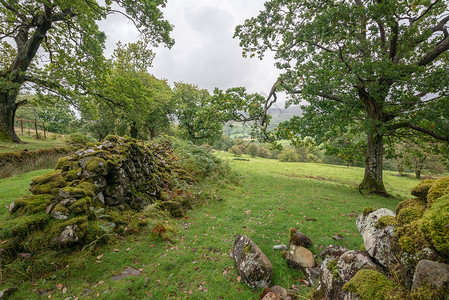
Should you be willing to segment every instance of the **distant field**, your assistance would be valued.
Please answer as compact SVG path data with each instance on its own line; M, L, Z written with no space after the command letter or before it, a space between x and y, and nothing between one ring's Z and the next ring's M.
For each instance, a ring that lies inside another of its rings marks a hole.
M367 205L375 208L386 207L394 210L400 199L384 198L374 195L360 194L355 188L362 178L363 169L319 164L297 163L283 163L278 161L245 156L249 161L233 161L233 156L222 152L216 154L228 161L244 178L240 186L209 186L205 188L217 189L221 195L221 199L215 199L189 212L185 218L174 220L178 235L172 243L150 238L148 228L137 235L115 239L113 244L100 247L93 252L85 251L69 257L59 271L37 278L27 272L28 265L24 263L19 269L15 281L0 283L0 290L11 285L19 285L19 291L15 293L12 299L38 299L42 297L57 299L65 299L71 297L109 299L258 299L259 291L254 291L238 280L238 275L230 255L235 235L246 234L264 251L274 266L274 283L298 291L301 296L306 298L311 289L301 286L302 273L288 268L279 251L272 250L274 245L288 242L288 229L295 226L313 240L312 250L316 255L324 247L330 244L344 245L353 249L359 249L363 241L355 226L355 218ZM31 178L46 171L37 171L18 177L0 180L0 214L6 215L5 205L25 192ZM392 172L385 172L385 183L388 191L402 198L408 197L410 188L418 183L416 179L392 176ZM125 268L130 266L141 270L141 275L114 281L110 277L119 274ZM332 239L333 234L341 234L345 239L337 242ZM3 265L3 272L12 272L11 268Z
M65 137L60 137L45 139L40 139L36 140L34 136L23 135L23 136L19 135L19 138L24 142L23 144L9 143L0 141L0 153L9 152L19 151L27 149L29 152L34 150L51 148L67 146Z

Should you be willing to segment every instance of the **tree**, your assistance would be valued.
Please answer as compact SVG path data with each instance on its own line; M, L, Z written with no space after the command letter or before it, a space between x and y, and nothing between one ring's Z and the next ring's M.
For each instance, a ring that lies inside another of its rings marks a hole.
M229 148L228 152L232 154L234 154L234 156L241 156L243 153L238 145L235 145L230 148Z
M0 0L0 17L2 21L0 28L0 51L2 58L0 69L0 140L20 141L14 130L14 116L17 108L26 101L16 101L20 91L30 87L41 93L57 93L66 98L78 103L86 99L85 95L101 96L96 88L104 77L107 63L103 55L105 36L98 28L97 21L105 18L111 14L122 14L135 23L146 43L172 45L174 41L168 36L173 27L164 19L160 8L165 6L166 0L141 0L137 1L125 0L88 1L78 0L57 1L53 0ZM118 5L119 10L113 8L113 2Z
M175 114L179 123L180 136L183 138L192 142L196 145L200 145L206 143L212 144L216 141L220 139L222 135L223 121L222 117L217 110L211 103L211 95L207 90L201 89L196 85L179 82L175 84L173 92L173 103L175 103Z
M277 138L293 138L297 136L313 136L320 142L327 140L333 133L349 125L356 124L367 134L367 146L365 162L365 175L358 188L387 195L382 176L384 149L384 137L403 131L420 132L445 142L449 142L449 79L448 64L449 35L446 26L449 20L447 1L406 1L402 0L382 1L272 0L265 3L265 8L257 17L249 19L235 29L235 37L239 38L245 55L258 55L261 59L267 51L274 51L276 60L276 66L283 71L272 91L284 90L291 95L289 103L299 104L302 100L304 113L303 117L295 117L280 126L276 132ZM266 103L272 103L271 92Z
M251 143L247 148L246 153L252 156L252 157L256 157L259 151L258 147L255 143Z

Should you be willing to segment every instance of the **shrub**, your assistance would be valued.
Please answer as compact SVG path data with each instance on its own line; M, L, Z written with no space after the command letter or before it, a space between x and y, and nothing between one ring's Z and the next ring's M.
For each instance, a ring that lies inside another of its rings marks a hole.
M252 156L252 157L256 157L257 153L258 155L258 150L259 150L257 145L255 143L251 143L248 147L246 151L247 153L248 154Z
M278 155L278 159L282 162L299 162L300 160L300 158L298 154L294 149L290 148L286 148Z
M230 153L235 155L233 156L238 156L242 155L242 152L239 146L237 145L235 145L231 147L228 151Z
M270 156L270 151L266 148L262 146L259 146L258 150L258 154L256 154L260 157L265 158L269 158Z

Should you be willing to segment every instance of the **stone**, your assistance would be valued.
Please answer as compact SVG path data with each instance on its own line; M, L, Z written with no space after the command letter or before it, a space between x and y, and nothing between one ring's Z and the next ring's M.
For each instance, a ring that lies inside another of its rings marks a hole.
M60 201L60 204L65 206L69 206L76 202L78 200L75 198L65 198L67 199L62 199L64 200Z
M305 268L309 268L314 267L316 266L316 262L313 253L309 250L301 246L299 246L291 245L288 251L286 252L285 256L287 263L288 266L292 268L297 270L304 271Z
M304 269L305 272L304 272L307 278L311 285L314 285L318 280L319 282L320 274L320 270L316 267L308 267Z
M286 289L280 286L276 285L270 288L272 292L278 295L281 299L285 299L288 295L288 293Z
M394 212L385 208L381 208L366 215L362 214L357 218L356 223L358 229L363 238L366 251L378 262L385 267L397 263L396 257L392 252L391 246L395 231L394 227L390 225L383 228L378 228L377 223L380 218L386 216L396 216Z
M415 270L413 279L412 290L414 290L420 287L428 285L433 289L438 290L449 287L449 265L447 264L432 261L428 260L420 260L417 265Z
M16 291L17 291L18 288L16 287L9 287L11 288L7 288L0 291L0 300L2 300L6 299L10 296Z
M14 201L10 203L8 211L10 212L8 213L13 213L15 211L16 207L15 201Z
M278 245L274 245L273 247L273 250L287 250L288 248L286 245L282 244Z
M141 272L131 267L126 267L120 275L110 277L112 278L110 279L114 281L118 280L131 276L138 276L142 273Z
M312 246L312 242L310 238L304 234L299 231L299 230L295 228L291 228L290 231L290 245L301 246L305 248L308 248Z
M235 239L232 254L236 264L237 269L243 281L251 288L258 289L266 287L269 287L273 279L273 268L271 263L267 257L256 244L245 235L238 235Z
M83 150L83 149L76 151L74 154L80 157L86 154L93 153L95 152L95 150L91 148L90 148Z
M268 292L262 299L263 300L281 300L284 298L280 298L276 293L272 292Z
M337 263L337 267L339 275L345 282L349 281L359 270L366 266L370 266L374 268L378 268L375 263L370 256L367 251L357 250L350 250L341 255Z
M317 287L316 293L324 296L319 299L332 299L339 300L344 299L345 295L342 290L343 284L344 286L344 281L339 277L338 272L336 265L336 260L333 258L326 258L322 263L320 269L320 279L319 284Z
M322 259L326 259L328 257L339 258L341 255L349 250L347 247L338 245L329 245L319 253L319 255Z
M70 226L66 226L64 230L60 233L60 235L56 237L52 240L52 244L56 244L63 245L71 244L76 242L80 239L79 238L75 232L75 230L77 227L77 225L68 225Z
M332 238L336 241L340 241L346 239L341 235L339 234L335 234Z

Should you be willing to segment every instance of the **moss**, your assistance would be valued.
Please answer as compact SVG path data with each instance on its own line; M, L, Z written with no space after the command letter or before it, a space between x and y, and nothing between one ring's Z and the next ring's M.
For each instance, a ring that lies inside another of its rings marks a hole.
M55 213L59 213L66 216L69 216L70 212L67 207L61 204L57 204L52 211L52 215L57 214Z
M46 194L42 195L38 195L24 196L14 201L15 205L16 205L15 214L20 215L29 215L44 211L49 204L52 199L53 201L53 195Z
M105 217L103 218L109 220L116 224L118 231L129 232L127 233L135 232L139 232L141 227L148 224L148 220L143 213L132 210L119 211L118 209L110 207L106 209L104 213Z
M436 203L424 213L422 220L420 224L420 228L425 235L429 237L430 241L435 248L439 252L447 257L449 256L449 194L442 197L440 197Z
M69 209L71 213L78 214L84 213L84 214L88 213L90 205L91 205L91 198L89 197L84 197L80 199L79 199L70 206Z
M252 248L253 250L251 243L249 242L248 241L243 249L243 255L246 255L252 253Z
M420 227L421 227L422 220L416 220L408 224L402 226L396 229L395 235L395 239L396 243L400 246L399 252L405 252L409 254L415 254L419 250L424 248L428 246L429 244L425 234L421 231Z
M25 236L31 231L37 230L43 227L51 217L44 212L37 213L30 215L16 216L13 218L9 219L4 223L2 225L3 229L0 235L3 238L14 236L19 237Z
M75 180L79 178L79 175L77 174L81 174L82 170L80 166L79 168L65 172L63 175L68 182Z
M396 210L398 224L402 226L403 225L408 224L415 220L417 220L421 218L427 206L425 201L421 199L413 198L400 202Z
M361 252L362 251L366 251L366 249L364 243L362 243L360 247Z
M76 217L66 220L62 221L58 220L54 220L46 229L46 236L50 239L52 239L60 235L63 230L68 226L78 225L76 226L75 232L78 237L81 238L86 234L88 227L88 217L86 216L78 216L80 217Z
M338 278L339 277L339 273L337 265L338 260L331 260L327 263L326 267L328 270L332 272L334 278Z
M362 269L353 276L350 281L346 283L343 287L343 291L347 293L350 292L356 294L360 300L368 300L377 299L375 300L389 299L388 295L392 292L395 287L395 283L381 273L375 270L367 269Z
M395 217L390 215L385 215L387 216L383 216L378 219L375 225L375 227L379 229L383 229L389 226L394 226L396 225L396 221Z
M440 289L436 289L433 287L426 281L412 291L407 299L414 300L421 300L448 299L449 291L448 292L448 287L443 285Z
M64 197L69 197L80 198L88 196L89 197L94 197L95 190L96 188L95 184L85 181L81 181L78 185L74 186L67 186L61 189L61 191ZM71 184L76 185L76 181Z
M434 184L435 182L435 180L431 179L428 179L421 181L419 184L411 189L411 194L416 197L425 201L427 201L427 196L430 189Z
M115 135L107 135L104 140L107 140L113 142L117 142L119 139L119 137Z
M86 163L85 168L86 170L91 172L96 173L103 175L107 175L107 171L105 167L106 166L106 162L104 159L97 157L91 157Z
M363 216L367 216L368 215L375 210L371 207L365 207L362 212Z
M61 187L64 187L67 183L62 176L60 170L57 170L50 172L38 177L33 178L30 187L30 191L34 194L51 194L56 195Z
M449 194L449 176L448 176L441 178L435 182L435 183L430 189L428 193L427 200L428 206L431 207L438 199L439 198L446 194Z
M171 201L164 201L159 204L159 209L168 211L172 217L177 218L183 217L185 214L185 212L180 203L175 202Z

